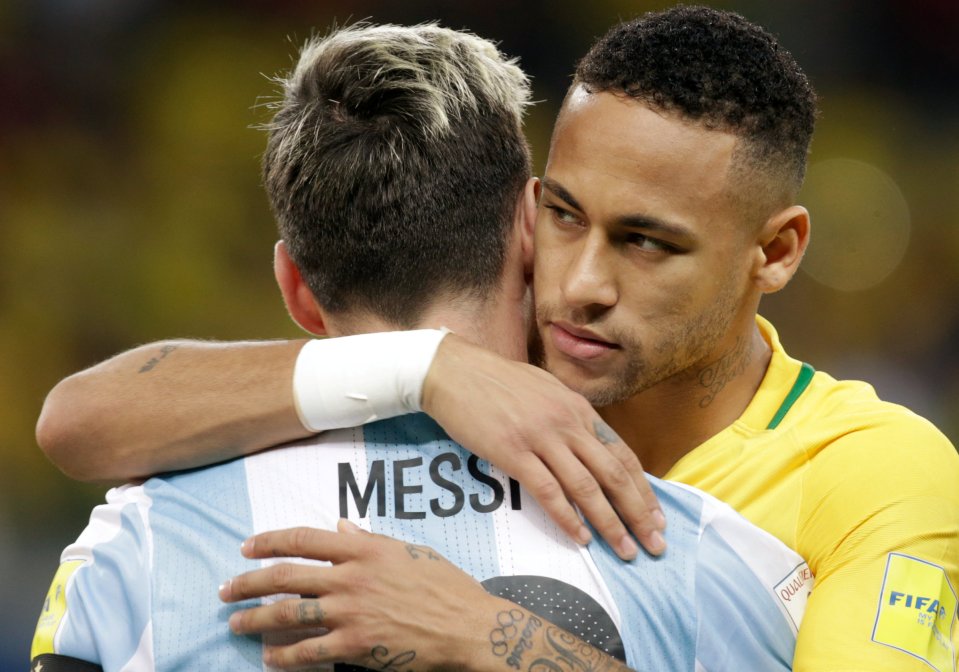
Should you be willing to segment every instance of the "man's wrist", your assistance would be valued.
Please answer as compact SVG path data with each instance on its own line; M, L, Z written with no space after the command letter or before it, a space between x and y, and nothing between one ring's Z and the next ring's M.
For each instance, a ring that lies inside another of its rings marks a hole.
M420 410L423 383L437 349L448 330L425 329L402 332L389 332L313 340L306 343L298 355L293 374L293 395L297 413L304 427L313 432L353 426Z

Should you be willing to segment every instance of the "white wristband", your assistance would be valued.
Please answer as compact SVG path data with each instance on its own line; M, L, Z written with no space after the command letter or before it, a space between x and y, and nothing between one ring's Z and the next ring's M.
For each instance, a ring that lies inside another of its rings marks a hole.
M293 377L293 393L298 415L305 428L314 432L337 428L351 427L377 420L419 411L424 381L439 344L449 329L424 329L411 331L364 334L309 341L298 354Z

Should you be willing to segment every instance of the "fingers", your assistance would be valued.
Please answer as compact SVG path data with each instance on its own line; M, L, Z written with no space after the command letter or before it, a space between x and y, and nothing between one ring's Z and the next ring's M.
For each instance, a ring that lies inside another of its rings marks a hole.
M617 438L615 443L610 443L608 438L601 444L579 444L574 450L588 472L596 478L600 491L598 495L585 487L580 498L574 500L600 534L623 559L632 559L626 555L631 549L633 558L637 548L626 527L650 554L658 555L665 551L666 545L663 535L665 520L658 502L635 454Z
M539 457L529 452L520 462L516 475L517 480L525 484L526 488L551 519L555 522L572 538L581 544L587 544L593 536L571 503L560 481L568 483L568 472L565 478L557 479L557 470L544 464ZM569 459L578 465L581 471L590 476L577 460ZM572 458L567 452L565 457ZM576 468L571 466L570 470Z
M633 483L631 487L619 487L604 485L604 489L612 501L626 525L650 554L659 555L665 550L666 545L663 533L666 528L666 518L637 456L618 436L616 441L603 444L616 463L615 471L610 473L614 482L619 474Z
M325 598L292 598L280 600L269 604L249 608L234 612L229 619L230 629L236 634L255 634L294 631L322 627L330 627L333 623L330 618L328 610L331 599Z
M289 645L264 647L263 660L267 666L285 670L298 670L312 668L324 663L351 661L357 664L365 664L374 669L403 669L416 658L415 652L398 649L392 652L381 645L370 648L362 649L352 642L352 638L335 631L318 637L308 638Z
M342 535L332 531L308 527L298 527L258 534L246 540L241 546L241 551L246 558L297 557L340 563L356 556L363 537L356 535Z
M263 661L269 667L287 670L297 670L311 668L323 663L333 662L339 660L333 653L335 642L330 641L335 636L332 634L319 637L308 638L292 644L283 646L265 646L263 652Z
M572 451L560 451L549 454L547 467L565 486L566 493L596 530L622 559L629 560L636 558L638 547L614 508L612 501L622 508L642 503L642 499L631 478L618 468L615 460L601 449L578 447L574 445ZM582 456L590 458L584 461Z
M282 563L240 574L222 585L219 590L220 599L226 602L234 602L277 594L323 595L327 591L329 573L332 568L290 563Z

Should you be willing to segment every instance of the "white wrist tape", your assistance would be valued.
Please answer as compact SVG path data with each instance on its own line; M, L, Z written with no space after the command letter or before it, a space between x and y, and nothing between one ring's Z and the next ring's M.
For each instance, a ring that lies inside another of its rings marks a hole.
M298 415L305 428L314 432L330 429L351 427L420 410L423 384L440 342L449 330L443 329L425 329L410 331L365 334L309 341L300 351L294 368L293 391Z

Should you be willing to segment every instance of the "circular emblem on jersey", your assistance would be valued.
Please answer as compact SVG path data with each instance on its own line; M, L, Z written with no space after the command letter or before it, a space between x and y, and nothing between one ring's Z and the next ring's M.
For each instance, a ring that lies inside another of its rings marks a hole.
M626 662L625 649L620 635L611 617L594 598L577 587L549 577L526 575L492 577L481 583L490 594L510 600L578 637L595 648Z

